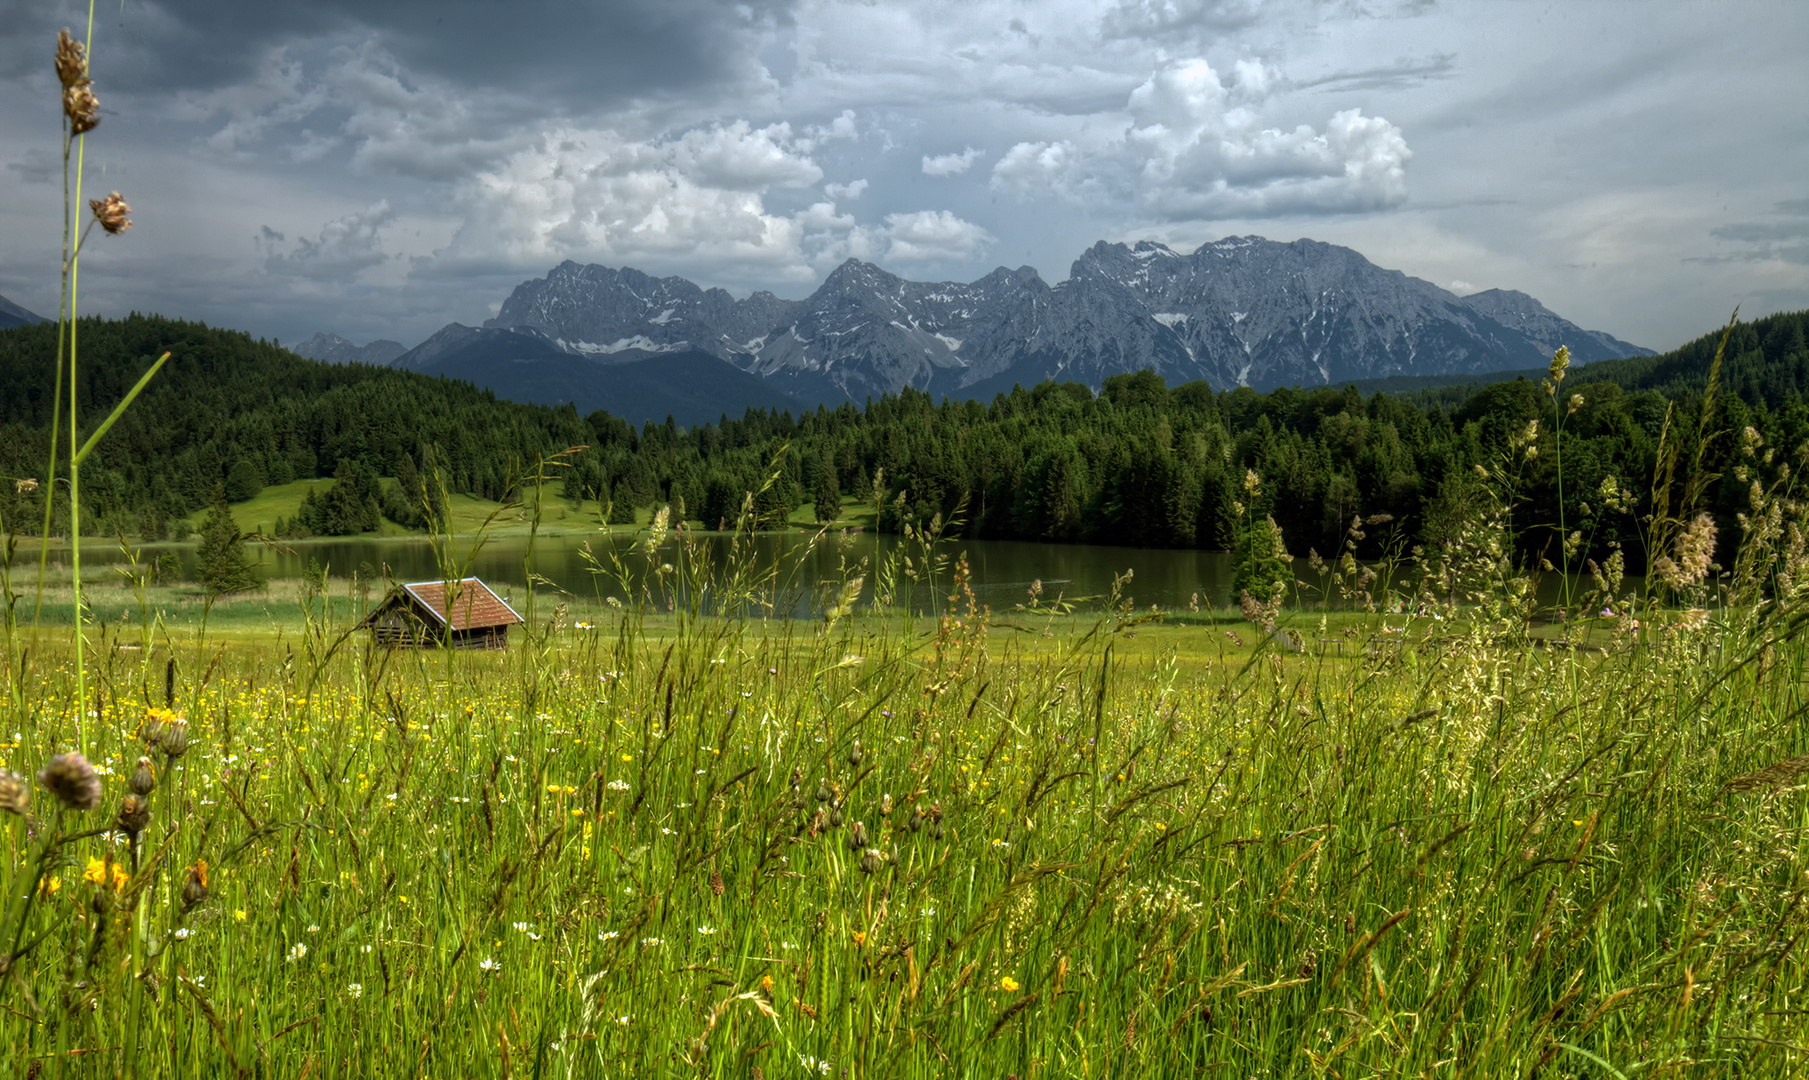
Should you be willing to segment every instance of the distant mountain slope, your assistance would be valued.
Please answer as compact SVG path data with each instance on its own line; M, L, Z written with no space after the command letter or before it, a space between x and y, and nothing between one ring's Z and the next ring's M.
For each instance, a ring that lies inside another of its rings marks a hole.
M609 362L571 352L535 329L472 328L452 323L393 362L395 367L469 381L511 401L545 405L572 403L583 416L599 409L638 425L648 421L662 422L669 416L686 427L718 421L724 414L739 418L749 407L800 412L801 402L711 354L695 349L635 354L632 359Z
M362 363L380 366L387 365L408 350L401 343L386 339L379 339L361 347L348 340L331 333L318 332L306 341L290 347L290 351L303 358L332 363Z
M1031 267L1000 268L972 283L908 281L868 263L849 259L803 301L786 301L764 291L739 301L685 280L567 262L516 289L486 328L531 328L567 352L626 358L695 347L752 372L788 394L809 402L857 401L910 386L939 396L980 397L1049 379L1082 382L1096 389L1111 375L1153 369L1171 385L1202 380L1217 388L1336 384L1356 379L1477 373L1538 365L1565 343L1580 363L1650 351L1570 323L1522 293L1493 289L1466 299L1406 274L1377 267L1352 249L1306 240L1283 244L1252 236L1227 238L1183 255L1159 243L1097 244L1073 264L1068 279L1051 287Z
M0 329L4 329L43 322L48 320L14 303L3 296L0 296Z

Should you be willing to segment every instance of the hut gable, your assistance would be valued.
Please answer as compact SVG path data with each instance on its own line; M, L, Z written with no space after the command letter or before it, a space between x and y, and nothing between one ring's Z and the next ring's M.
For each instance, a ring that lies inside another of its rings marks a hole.
M380 645L435 648L443 644L456 648L479 649L506 649L508 627L525 620L478 578L472 577L449 583L440 580L399 585L362 621Z

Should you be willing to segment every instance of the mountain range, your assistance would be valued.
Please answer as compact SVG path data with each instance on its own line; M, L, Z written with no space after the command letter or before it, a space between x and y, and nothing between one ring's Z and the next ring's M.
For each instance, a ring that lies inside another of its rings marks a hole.
M0 329L4 329L41 322L48 321L42 317L14 303L3 296L0 296Z
M910 386L938 397L979 398L1052 379L1098 386L1110 375L1151 368L1172 385L1202 380L1215 388L1323 385L1401 376L1468 375L1545 365L1559 344L1569 346L1574 363L1651 354L1649 350L1570 323L1524 293L1496 289L1464 296L1372 263L1351 249L1305 239L1286 244L1249 236L1225 238L1184 254L1157 242L1097 243L1073 263L1067 279L1051 286L1032 267L1000 268L973 282L914 282L852 258L833 271L810 297L792 302L762 290L743 299L678 278L568 261L517 287L481 329L452 324L391 363L430 373L457 374L519 401L569 401L641 421L660 387L690 391L686 411L861 401ZM616 400L629 381L637 387L637 401Z
M306 341L290 347L290 351L304 358L331 363L362 363L378 366L387 365L409 350L406 345L382 338L361 347L333 333L316 333Z

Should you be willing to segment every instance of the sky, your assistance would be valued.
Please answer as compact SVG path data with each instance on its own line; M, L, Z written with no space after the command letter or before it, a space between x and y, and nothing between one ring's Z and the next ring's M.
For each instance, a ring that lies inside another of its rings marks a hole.
M93 232L81 255L79 309L86 314L164 313L296 343L317 331L414 345L448 322L482 323L518 284L570 259L801 299L850 256L917 280L972 280L998 266L1033 265L1053 284L1093 242L1157 239L1184 251L1232 234L1328 241L1456 292L1518 288L1580 325L1658 350L1677 346L1726 322L1809 305L1809 3L1465 0L521 0L294 0L98 0L90 61L104 119L82 146L83 199L119 190L135 209L135 229L119 237ZM89 7L60 0L0 1L0 296L49 316L58 310L64 189L59 97L51 59L58 28L85 32Z

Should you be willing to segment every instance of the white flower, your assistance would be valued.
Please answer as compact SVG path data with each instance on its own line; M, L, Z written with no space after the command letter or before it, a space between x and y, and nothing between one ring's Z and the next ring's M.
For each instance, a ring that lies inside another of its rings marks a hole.
M306 928L308 933L318 933L319 929L318 925L310 925Z
M627 792L629 789L629 783L619 779L610 781L606 786L608 790L619 792Z
M361 952L367 954L371 953L373 950L373 946L369 944L366 944L361 947Z
M361 983L354 983L347 984L346 990L347 994L351 999L356 1000L360 998L363 992L363 987Z
M502 964L492 958L486 957L478 963L479 969L484 972L489 973L500 971Z
M190 928L184 927L174 931L173 936L175 940L182 941L188 939L192 932Z
M621 1025L625 1025L629 1024L631 1020L631 1016L627 1014L622 1015L617 1017L615 1022Z
M715 935L718 931L714 928L707 926L699 926L697 929L698 934L705 936L710 936Z
M641 939L641 944L646 947L656 947L664 945L664 940L656 937L648 937Z
M295 962L300 960L306 956L308 951L307 947L304 943L298 942L291 946L288 952L287 959L290 962Z
M604 941L614 939L619 936L619 932L611 930L603 932L598 934L598 941Z

